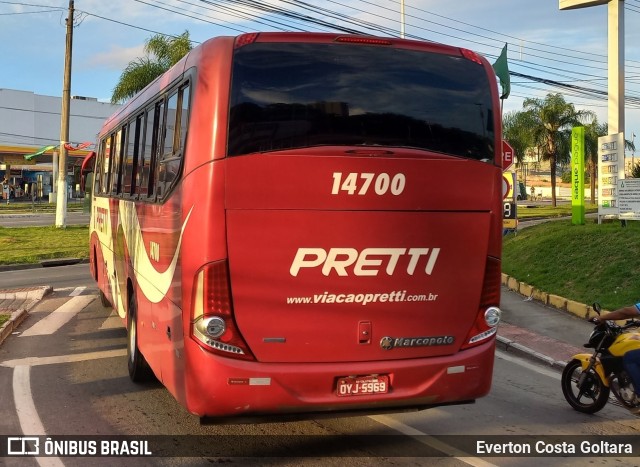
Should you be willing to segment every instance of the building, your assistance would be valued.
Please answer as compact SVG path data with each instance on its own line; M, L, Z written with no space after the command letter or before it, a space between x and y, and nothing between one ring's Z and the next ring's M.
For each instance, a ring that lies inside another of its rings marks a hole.
M6 89L0 89L0 176L3 198L29 196L46 197L54 190L53 169L53 159L60 143L60 132L62 99L58 97L38 95L32 92ZM100 102L95 98L72 96L70 103L69 141L74 147L83 143L92 143L83 150L69 151L67 163L68 184L71 188L70 196L78 196L76 186L79 180L78 169L84 156L93 149L98 133L105 119L115 112L121 106ZM42 154L27 160L24 156L37 153L48 146L56 146L45 150Z

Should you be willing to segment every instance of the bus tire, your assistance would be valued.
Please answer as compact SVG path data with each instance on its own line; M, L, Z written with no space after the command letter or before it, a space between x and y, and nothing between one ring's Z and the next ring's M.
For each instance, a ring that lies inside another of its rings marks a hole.
M134 294L131 294L129 305L129 314L127 322L127 359L129 378L136 383L142 383L150 381L153 377L152 371L143 355L140 351L137 344L137 306Z

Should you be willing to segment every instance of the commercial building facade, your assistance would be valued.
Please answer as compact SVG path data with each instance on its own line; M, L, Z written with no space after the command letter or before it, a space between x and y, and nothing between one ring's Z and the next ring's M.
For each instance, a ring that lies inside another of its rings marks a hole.
M29 196L48 199L49 193L53 192L55 186L53 160L60 146L61 97L46 96L27 91L0 89L0 179L2 186L2 199L8 199ZM117 110L120 106L98 101L96 98L73 96L70 102L69 143L75 147L84 143L92 144L78 151L69 151L66 170L70 197L82 195L77 191L78 172L82 159L92 148L104 120ZM42 153L29 159L24 157L43 151Z

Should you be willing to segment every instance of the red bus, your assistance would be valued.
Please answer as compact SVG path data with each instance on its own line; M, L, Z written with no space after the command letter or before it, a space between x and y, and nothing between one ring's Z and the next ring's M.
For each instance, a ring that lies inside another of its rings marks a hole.
M133 382L155 376L187 410L207 420L246 416L344 414L402 411L469 402L487 394L491 385L500 294L502 215L501 127L497 86L491 64L472 51L438 44L397 39L321 33L259 33L211 39L193 50L106 121L100 133L93 184L89 263L104 305L113 306L126 325L128 337L128 371Z

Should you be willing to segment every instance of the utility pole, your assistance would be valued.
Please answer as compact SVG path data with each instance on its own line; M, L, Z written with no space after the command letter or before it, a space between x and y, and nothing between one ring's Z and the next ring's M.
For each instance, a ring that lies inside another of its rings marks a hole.
M401 0L401 29L400 36L403 40L405 37L405 0Z
M72 65L72 50L74 7L74 1L70 0L69 5L68 16L66 22L66 44L62 98L59 163L57 186L57 193L56 216L55 224L57 228L66 228L67 199L67 171L66 167L67 161L67 150L65 146L69 138L70 102L71 73Z

